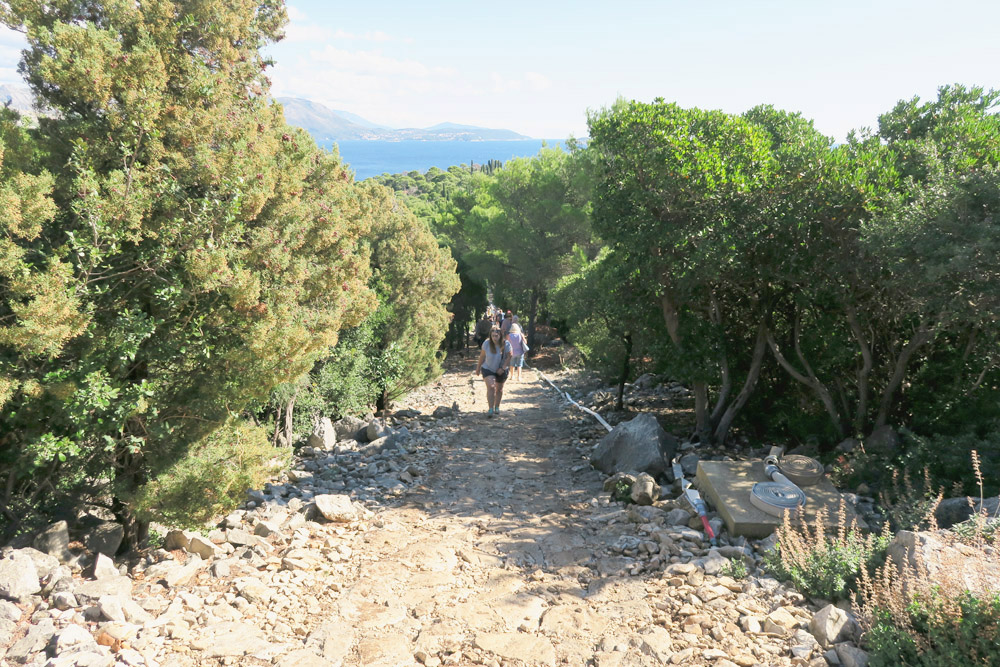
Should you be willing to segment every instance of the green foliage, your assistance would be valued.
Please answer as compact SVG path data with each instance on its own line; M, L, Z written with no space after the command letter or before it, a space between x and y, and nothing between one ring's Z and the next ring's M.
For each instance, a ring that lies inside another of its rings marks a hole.
M920 596L914 597L906 609L907 621L905 625L894 620L893 616L884 610L879 613L873 625L864 637L872 667L942 667L961 664L991 665L1000 663L1000 594L980 598L965 591L955 600L949 600L940 595Z
M563 322L569 339L582 353L587 366L598 371L606 381L617 383L621 391L625 382L647 370L645 360L661 360L669 357L661 350L665 334L662 317L651 305L651 300L639 273L629 271L627 262L622 262L616 252L605 247L592 262L583 257L581 269L559 281L551 295L553 314Z
M266 429L235 420L231 420L193 445L185 458L167 468L152 482L139 491L134 498L135 507L140 517L173 526L198 529L215 517L228 513L245 500L247 489L260 489L268 478L288 464L290 451L271 447Z
M0 11L5 24L25 31L28 43L20 69L41 101L58 112L27 134L12 127L6 114L1 134L13 160L1 181L5 244L0 249L0 394L4 399L0 424L0 470L7 481L0 504L7 531L24 530L39 510L112 490L116 514L128 523L127 541L140 540L142 529L132 521L126 501L234 415L266 398L273 387L301 376L328 352L342 327L359 323L374 303L366 250L359 242L372 226L363 199L335 155L321 152L304 132L285 125L280 107L270 101L262 46L278 37L286 16L279 2L136 3L115 1L89 5L82 15L76 3L9 2Z
M764 567L779 579L791 581L798 591L808 596L828 600L847 599L858 590L858 583L863 571L872 572L884 562L885 552L890 540L889 533L863 535L856 529L846 527L843 510L838 517L839 528L837 534L827 535L824 525L826 514L821 509L811 527L807 524L795 526L787 515L778 533L778 542L773 550L765 554Z
M953 525L949 530L960 540L966 543L982 543L996 545L1000 534L1000 517L980 517L975 516L963 522Z
M270 401L270 409L279 416L294 396L292 440L308 434L319 418L362 414L373 408L382 409L391 400L439 375L442 371L440 346L452 316L447 310L448 302L459 289L459 279L449 250L439 245L426 222L418 218L386 187L367 182L360 186L365 214L372 223L367 242L372 270L370 286L380 302L358 326L346 330L329 356L318 361L309 374L275 392Z
M633 502L631 495L632 482L626 479L621 479L616 483L611 495L611 499L618 502L622 502L626 504L632 504Z
M557 148L543 147L535 157L512 159L490 178L481 179L474 207L468 216L465 231L470 250L465 256L475 275L485 279L493 288L494 301L519 312L526 329L529 345L534 347L534 332L539 306L560 278L569 273L576 250L591 242L586 191L582 189L575 156Z
M375 180L394 190L399 201L406 205L424 224L429 226L438 242L448 247L457 263L460 285L448 308L453 316L449 324L447 340L449 347L460 347L465 344L467 332L485 308L487 297L486 285L482 278L473 275L473 268L464 258L468 251L468 240L465 233L466 220L475 202L474 193L483 179L483 170L472 170L454 165L446 171L433 167L424 174L412 171L408 174L384 175Z
M985 475L982 490L974 469L970 464L970 453L976 451L984 470L996 470L1000 463L1000 431L995 423L988 422L977 428L967 428L955 434L920 435L908 429L900 430L901 446L899 452L890 458L866 452L856 452L838 457L834 462L836 470L835 478L839 484L852 488L864 483L873 488L896 493L901 509L909 508L906 512L917 519L921 518L913 507L917 502L925 509L941 489L948 496L961 495L990 497L1000 493L1000 484L994 475ZM916 492L906 490L910 479L922 480Z
M781 580L791 581L798 591L806 595L827 600L838 600L847 599L852 591L856 590L856 583L861 568L866 566L876 554L866 549L862 540L852 532L851 543L844 545L828 542L825 546L819 545L810 551L803 564L785 562L781 555L781 545L765 556L764 567ZM878 546L884 550L888 541Z
M749 573L745 563L739 559L729 559L727 563L720 571L721 575L730 577L737 580L743 579L747 577Z
M388 188L371 184L364 192L373 203L372 231L369 238L374 287L382 304L375 316L376 356L370 358L370 368L378 382L384 402L421 385L441 373L439 346L446 334L451 317L446 306L459 289L460 283L450 251L440 246L428 225L399 203Z

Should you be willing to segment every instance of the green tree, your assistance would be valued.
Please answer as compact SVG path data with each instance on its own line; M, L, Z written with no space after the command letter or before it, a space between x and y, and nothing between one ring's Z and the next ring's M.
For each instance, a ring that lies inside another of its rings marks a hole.
M543 147L536 157L511 160L493 174L492 178L483 182L478 203L469 218L466 230L470 242L469 263L494 286L495 299L520 293L527 295L528 337L529 346L535 346L534 335L539 303L560 278L570 272L574 248L590 242L591 234L588 219L586 193L577 186L575 169L570 154L558 148Z
M636 361L648 358L663 360L660 341L665 335L661 316L653 305L653 298L646 292L648 285L633 267L633 263L621 258L609 248L604 248L594 260L575 273L561 279L551 295L553 312L568 326L568 339L581 351L588 366L597 368L604 377L618 385L617 410L623 410L624 385L637 374Z
M450 251L440 245L428 226L397 200L391 190L383 186L363 184L364 193L371 206L371 231L369 239L373 272L373 289L379 295L382 309L389 309L391 315L379 315L380 323L376 329L379 342L377 349L383 358L379 363L388 370L379 381L381 391L377 405L379 409L386 407L388 401L440 374L440 345L446 335L451 317L446 307L461 285Z
M622 101L589 117L591 147L597 154L598 179L593 204L594 229L614 248L619 250L649 282L679 361L673 368L680 379L690 382L695 394L698 437L706 441L718 437L712 430L725 413L729 395L729 368L724 337L725 323L737 314L723 311L733 262L737 262L747 237L744 223L750 211L754 193L771 180L775 167L767 135L752 123L721 112L686 109L659 99L650 104ZM714 411L709 406L709 383L722 383Z
M380 176L376 181L393 189L399 199L420 219L429 225L438 241L448 247L457 263L461 286L448 307L452 315L449 325L447 343L448 348L465 349L471 326L485 310L487 299L486 285L483 279L474 275L474 267L464 260L469 248L465 232L466 222L475 203L474 193L484 178L480 172L453 165L446 171L433 167L424 174L412 173ZM494 161L494 169L501 166Z
M264 399L274 386L303 375L336 342L339 329L359 322L372 304L367 256L359 241L370 225L358 195L336 156L319 152L306 134L285 125L279 106L269 101L263 45L280 37L285 14L282 2L238 0L108 2L11 0L0 7L4 23L25 33L28 43L20 69L37 96L59 114L41 121L36 135L53 182L54 222L32 248L73 283L67 287L88 317L84 334L65 340L58 354L33 367L34 389L15 393L5 406L0 431L8 493L3 505L15 531L24 513L17 497L46 479L56 478L36 500L51 503L77 497L96 481L111 480L110 488L88 489L114 497L112 509L127 525L127 544L142 539L145 526L132 512L131 500L142 486L250 405Z

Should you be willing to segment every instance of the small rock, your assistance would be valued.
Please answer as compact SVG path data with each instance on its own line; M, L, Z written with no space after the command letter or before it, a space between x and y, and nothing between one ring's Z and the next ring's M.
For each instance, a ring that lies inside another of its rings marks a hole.
M655 481L653 477L646 473L640 473L637 477L631 488L630 497L635 504L647 506L652 504L660 497L660 487Z
M213 563L211 567L211 572L214 577L219 578L228 578L231 573L231 562L228 560L221 560Z
M372 419L368 424L366 430L366 436L368 441L371 442L390 435L391 432L380 419Z
M323 517L332 522L349 522L357 519L358 511L354 504L349 496L341 494L323 494L315 497L314 502L317 509Z
M845 667L867 667L869 660L868 655L866 652L850 643L843 643L835 646L836 654L841 664Z
M98 580L102 579L115 578L120 576L119 570L115 565L112 559L101 553L97 553L94 562L89 571L89 575L93 578Z
M785 607L780 607L772 612L766 617L764 624L764 631L770 633L785 635L798 625L798 621Z
M257 523L254 529L254 535L265 538L280 533L280 529L277 523L266 521L262 521Z
M121 600L117 596L110 595L102 596L98 601L98 607L105 620L122 623L126 622L126 619Z
M334 428L337 440L340 441L355 439L359 432L366 430L367 424L366 422L356 417L349 416L341 419L334 423Z
M675 508L666 513L666 517L667 525L686 525L691 518L691 514L689 511L682 508Z
M708 555L702 559L698 559L697 564L701 566L707 575L716 575L729 565L729 559L724 557L714 548L709 550Z
M697 466L700 460L699 454L689 453L681 457L679 461L685 475L686 476L692 476L696 474L697 470Z
M239 528L235 528L227 530L227 542L236 546L252 546L258 543L257 539L247 531Z
M238 582L236 587L241 596L251 602L266 602L272 599L274 594L272 590L259 581L251 579L245 579Z
M175 529L168 532L164 540L164 549L170 551L179 549L186 550L191 536L190 532Z
M96 650L97 644L90 632L78 625L70 625L55 633L51 642L53 651L56 656L72 651L75 652L92 648Z
M55 633L55 628L52 619L44 619L36 624L28 626L27 633L6 651L5 658L8 662L16 664L26 663L30 655L35 654L44 649Z
M825 648L844 640L845 629L849 629L847 612L833 605L829 604L814 614L809 624L809 630L821 646Z
M122 598L130 596L132 588L132 580L127 577L117 577L85 582L76 587L73 592L79 604L84 605L96 604L101 597L107 595L116 595Z
M193 535L189 541L186 550L190 553L196 554L203 559L209 559L216 555L219 551L215 544L199 535Z
M77 607L78 605L77 599L73 593L64 591L60 591L52 594L51 599L52 606L59 610L64 610Z
M39 579L43 579L47 577L60 566L59 560L55 557L31 547L27 547L22 549L18 549L17 552L30 558L35 565ZM69 573L67 567L62 569Z
M322 417L313 432L308 439L308 445L316 449L324 451L330 451L335 448L337 440L337 435L335 427L328 417Z

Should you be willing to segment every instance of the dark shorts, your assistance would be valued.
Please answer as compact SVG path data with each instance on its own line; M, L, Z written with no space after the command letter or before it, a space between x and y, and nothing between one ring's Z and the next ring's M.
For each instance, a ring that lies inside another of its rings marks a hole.
M496 376L496 372L483 367L481 370L484 380L487 376L491 376L495 378L498 384L503 384L507 378L504 378L504 380L499 380ZM508 378L509 376L509 368L508 370Z

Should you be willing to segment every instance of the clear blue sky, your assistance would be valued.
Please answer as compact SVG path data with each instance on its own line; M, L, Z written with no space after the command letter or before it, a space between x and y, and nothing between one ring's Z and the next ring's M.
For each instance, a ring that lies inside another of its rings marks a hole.
M535 137L586 136L586 111L609 105L619 96L647 101L659 96L682 105L741 112L761 102L804 113L823 132L841 141L851 128L874 125L878 115L903 97L933 97L939 84L955 83L1000 88L1000 1L823 1L801 0L696 2L623 0L557 2L542 0L487 3L453 0L421 2L291 0L288 38L269 49L278 63L272 74L274 94L304 97L395 127L419 127L446 121L510 129ZM16 77L16 39L0 37L0 83Z

